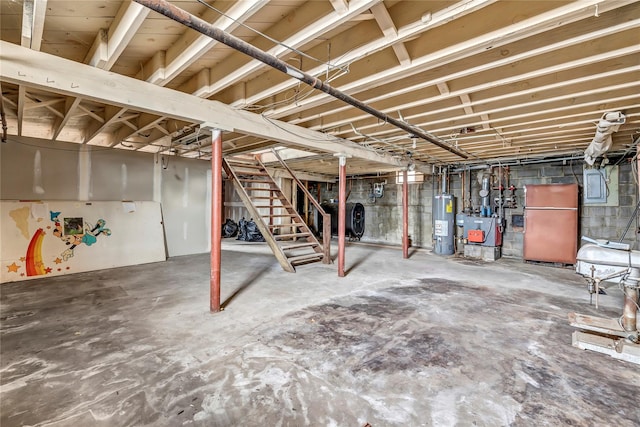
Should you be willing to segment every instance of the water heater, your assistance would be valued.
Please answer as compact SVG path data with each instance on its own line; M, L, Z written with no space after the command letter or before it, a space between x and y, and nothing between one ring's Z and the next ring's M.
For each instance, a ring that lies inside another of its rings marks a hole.
M455 215L455 197L451 194L443 193L434 196L433 207L434 229L434 252L439 255L452 255L455 251L455 229L454 225Z

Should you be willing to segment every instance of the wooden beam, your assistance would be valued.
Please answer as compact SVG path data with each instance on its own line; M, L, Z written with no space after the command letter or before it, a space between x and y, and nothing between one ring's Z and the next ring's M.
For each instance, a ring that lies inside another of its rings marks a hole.
M140 115L134 127L133 132L126 128L128 120L124 122L125 126L122 127L115 133L114 138L110 146L112 147L118 144L122 141L126 140L150 129L155 127L155 126L166 118L163 116L158 116L151 114L145 114Z
M497 0L463 0L438 12L433 14L431 21L427 25L421 22L420 18L416 21L397 29L397 34L375 39L341 56L338 60L333 62L333 66L346 66L352 62L400 42L407 40L438 26L471 13L496 1ZM247 97L247 104L255 104L266 98L278 93L284 92L297 84L291 78L276 84L270 84L268 88ZM376 79L362 79L362 87L371 87L372 82L377 82L378 86L382 82L388 82L388 78L382 77L383 72L374 75ZM323 75L326 71L326 65L321 65L306 71L310 75ZM326 101L327 97L324 94L310 97L294 105L308 105L309 98ZM296 108L288 106L274 110L274 117L282 117L282 113ZM404 65L390 71L398 73L405 70ZM493 39L507 36L501 33L500 35L492 35ZM353 93L350 88L342 91Z
M373 14L375 19L383 33L385 37L397 37L398 31L384 3L380 3L370 8ZM400 64L404 66L409 65L411 61L411 58L403 42L399 41L391 46L398 59Z
M148 82L163 86L167 84L188 67L210 50L217 42L209 37L190 31L185 31L181 37L175 42L171 46L161 58L152 58L142 69L136 77ZM225 31L230 32L237 28L243 22L252 16L269 2L265 0L248 0L237 2L225 11L225 16L221 16L218 12L211 9L206 10L202 19Z
M568 24L585 18L592 15L592 9L587 6L596 4L597 0L585 1L571 3L538 16L515 23L510 26L462 42L418 58L413 58L410 67L398 66L340 86L339 89L348 93L354 93L374 87L430 69L484 52L489 46L493 48L524 39L551 27ZM399 29L397 38L387 38L374 41L343 56L337 65L350 62L369 53L408 37L421 33L431 28L436 24L450 22L452 11L448 14L434 13L428 27L415 23ZM275 108L270 117L279 118L315 107L326 102L327 98L326 94L316 94L294 104ZM293 86L293 82L287 81L280 83L272 84L262 92L247 96L247 103L254 104L274 93L282 92ZM620 7L633 1L633 0L605 3L600 5L601 11L604 6L609 10ZM555 43L537 49L539 55L552 46L556 49L562 48ZM457 8L458 18L464 13L469 13L475 9ZM322 73L321 67L308 71L309 75ZM622 31L621 27L634 28L626 23L621 23L617 31ZM514 57L504 58L504 63L511 63L515 61ZM476 9L485 5L476 4ZM566 45L564 41L560 44Z
M149 9L129 0L125 0L122 4L113 22L108 31L102 30L97 34L95 41L85 58L84 63L101 69L110 70L138 30L149 13Z
M89 116L101 123L104 123L104 118L98 114L85 107L81 105L77 105L78 109L84 112L84 114Z
M296 177L301 180L320 182L332 183L336 183L336 177L332 175L301 171L295 171ZM273 168L267 167L267 169L273 178L277 178L281 177L286 178L290 178L289 173L280 168Z
M460 95L460 99L462 103L463 108L466 114L470 115L474 115L474 111L471 105L471 100L468 94L469 93L464 93Z
M332 6L337 13L344 13L348 11L349 7L347 0L330 0Z
M366 10L381 0L353 0L349 3L348 12L343 13L334 12L328 15L318 18L313 25L307 26L302 30L288 38L281 43L268 50L267 53L279 57L290 52L290 48L298 48L317 39L327 32L350 20L354 16L356 16ZM211 69L209 79L212 84L205 86L197 86L192 82L186 83L186 87L197 87L189 93L202 97L208 97L238 82L258 70L265 66L262 62L256 60L252 60L230 72L223 70L218 70L219 67ZM322 70L326 73L326 65L322 65ZM202 79L195 75L193 79Z
M127 111L127 107L117 107L108 105L105 107L104 116L102 121L95 122L86 129L84 134L83 145L89 142L102 132L109 126L113 123L123 114Z
M451 116L441 119L422 122L417 126L428 126L434 132L438 132L442 130L434 126L439 123L445 123L454 121L469 122L469 116L472 115L476 116L494 114L503 114L502 116L494 117L494 121L515 120L526 116L544 113L550 115L553 111L557 111L569 108L578 108L584 105L588 105L596 101L591 100L594 96L598 96L598 103L609 102L622 99L632 99L639 96L631 90L629 95L621 96L615 93L616 90L625 90L640 86L640 80L634 80L614 85L590 89L584 91L559 95L554 97L549 97L528 102L521 102L498 106L470 114ZM437 111L431 111L406 117L408 119L412 119L413 124L424 116L433 116ZM557 101L564 101L571 105L558 109L545 107L544 104L550 104ZM395 133L391 128L380 132L368 133L367 135L374 137L379 137L384 134ZM530 111L527 113L515 113L509 116L504 115L504 113L512 110L520 110ZM377 124L371 124L358 128L361 130L368 128L374 129ZM443 109L448 111L457 109L457 106ZM585 101L581 101L580 98L592 96Z
M53 129L53 133L51 139L56 140L60 134L60 133L71 117L74 111L79 105L83 98L77 97L78 98L71 97L67 97L65 101L64 114L64 118L58 118L55 123Z
M34 96L26 94L26 97L33 102L25 105L24 110L26 111L33 110L41 108L50 108L54 105L64 102L65 98L60 98L50 99L45 101L38 98Z
M47 0L24 0L23 7L23 13L21 37L21 45L34 50L39 51L41 47L47 4Z
M529 48L523 45L521 53L478 65L468 64L462 64L458 71L449 72L445 75L434 73L423 81L412 85L402 84L400 89L394 90L386 90L383 95L367 97L364 101L371 104L393 97L419 91L435 84L442 95L449 95L449 89L445 82L499 69L501 67L510 67L514 64L564 48L569 47L640 27L640 18L618 23L619 16L614 16L602 17L597 21L602 27L571 38L542 46ZM545 67L525 74L519 73L506 79L491 79L490 81L461 89L470 93L481 91L522 79L528 81L545 74L550 74L613 58L638 53L637 43L626 49L605 50L603 53L568 62L559 62L555 66ZM352 116L346 116L341 113L350 107L339 107L332 110L332 114L340 113L342 121L330 121L324 120L322 127L327 128L360 119ZM421 97L423 103L396 105L394 109L400 108L404 109L436 101L436 98ZM297 124L303 120L292 119L290 123ZM458 90L449 96L458 96L462 92ZM421 62L423 58L419 58L413 61ZM274 112L275 118L281 115ZM360 118L366 117L360 114Z
M0 69L0 79L14 84L27 85L38 89L69 96L79 96L85 99L195 123L205 124L209 127L234 131L265 138L285 144L329 152L341 152L376 162L404 167L406 161L388 154L368 149L357 144L322 133L313 131L246 111L239 111L219 102L200 98L177 91L161 87L58 57L40 52L35 52L5 41L0 41L0 59L3 65Z
M640 52L640 43L636 45L620 49L611 50L603 53L573 61L566 62L497 80L493 80L462 88L451 92L447 91L444 95L433 97L420 97L415 101L411 101L401 104L394 104L393 109L382 109L383 112L390 113L396 109L406 110L439 101L448 98L461 96L467 93L476 93L497 87L521 81L532 81L536 78L568 70L572 70L593 63L597 63L617 58L624 58ZM565 80L549 85L533 87L519 91L513 91L500 95L474 101L472 105L479 105L536 93L546 90L555 90L581 82L592 81L599 78L604 78L626 73L632 73L640 70L638 65L601 73L593 74L575 79ZM369 118L363 114L350 114L342 113L342 108L334 109L334 116L339 117L339 120L330 120L325 116L322 126L329 128L336 128L341 125ZM458 105L429 111L429 116L454 111L459 108ZM369 128L374 128L378 124L372 123L368 125L362 125L358 128L364 131ZM442 92L442 84L438 84L438 90ZM290 120L294 124L299 123L299 120ZM312 130L321 126L311 126ZM488 114L484 111L479 111L480 114ZM430 128L436 133L437 129ZM418 116L409 116L414 119ZM372 102L371 98L366 102Z
M20 85L18 89L17 115L18 127L18 136L22 136L24 116L25 105L26 99L26 88L24 85Z

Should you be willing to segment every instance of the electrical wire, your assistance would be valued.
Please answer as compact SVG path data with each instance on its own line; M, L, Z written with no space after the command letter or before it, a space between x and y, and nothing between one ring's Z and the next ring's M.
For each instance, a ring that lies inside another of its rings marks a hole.
M251 104L235 108L238 109L242 109L250 111L275 109L280 106L285 106L302 101L315 92L314 88L307 86L302 86L302 90L298 84L298 90L293 92L295 94L279 101L275 101L269 104ZM346 74L348 74L339 72L334 75L327 78L326 82L329 83L338 78Z
M282 42L271 37L248 25L243 22L236 19L226 14L222 11L207 3L203 0L197 0L197 2L201 4L223 16L231 20L237 24L265 38L270 41L287 49L298 54L321 64L325 65L329 68L339 69L343 69L344 67L334 65L327 61L323 61L293 47L289 46ZM347 71L348 73L348 66Z
M575 173L573 166L573 160L575 159L570 159L570 168L575 180L577 184L580 184L579 180L576 174Z

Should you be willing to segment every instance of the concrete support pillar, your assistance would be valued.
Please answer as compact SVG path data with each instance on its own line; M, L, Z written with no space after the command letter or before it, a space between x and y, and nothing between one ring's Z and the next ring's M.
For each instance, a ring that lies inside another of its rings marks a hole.
M212 170L211 225L211 249L210 272L210 312L220 312L220 293L221 271L221 240L222 218L223 214L222 209L223 202L222 197L222 134L220 130L213 130L212 135L212 155L211 166Z
M403 211L402 220L402 246L403 258L406 259L409 257L408 251L409 247L408 224L408 172L406 168L403 171L402 198Z

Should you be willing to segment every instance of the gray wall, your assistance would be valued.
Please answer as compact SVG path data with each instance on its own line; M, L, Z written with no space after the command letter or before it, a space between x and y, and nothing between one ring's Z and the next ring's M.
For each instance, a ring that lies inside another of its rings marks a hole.
M28 199L55 200L154 200L162 203L168 255L173 256L207 252L210 248L210 162L171 157L165 165L152 154L123 152L99 147L90 147L87 153L81 153L79 145L12 137L8 143L0 145L0 197L6 200ZM362 202L365 206L366 223L363 241L394 244L401 244L402 193L401 185L395 184L394 174L381 177L353 179L348 182L349 202ZM636 186L632 169L628 160L619 164L619 204L615 206L580 206L580 235L618 241L637 204ZM522 257L523 231L512 228L512 214L523 214L523 186L527 184L582 183L582 162L565 163L559 162L511 167L511 181L518 189L518 209L506 210L507 225L504 236L503 255ZM428 248L432 248L432 199L434 192L439 193L441 188L437 177L426 176L423 183L409 184L409 232L413 245ZM449 191L456 196L456 211L462 211L460 174L451 174ZM337 197L337 185L320 184L322 201ZM371 198L373 183L386 181L382 198ZM227 200L226 215L232 214L230 209L239 204L231 194L232 188L226 185ZM639 249L636 230L638 226L634 220L626 240ZM472 177L472 204L477 207L479 185L474 171ZM35 170L38 163L41 171Z
M350 180L348 184L349 202L359 202L365 204L365 232L362 240L367 242L397 244L401 244L402 230L402 186L395 183L395 176L380 177ZM512 214L523 214L524 196L523 187L528 184L578 183L582 189L583 163L575 160L572 162L557 162L510 167L511 183L517 187L518 207L515 209L506 209L507 226L504 235L503 256L522 257L523 239L522 230L512 226ZM625 159L619 165L619 202L617 206L585 206L580 195L580 221L579 234L595 238L619 241L631 217L637 202L637 186L631 164ZM413 246L432 248L432 200L435 184L435 194L441 193L441 186L437 177L425 176L425 181L421 183L409 184L409 232ZM449 191L456 196L456 212L462 211L462 181L459 173L450 175ZM624 241L631 244L636 249L640 249L637 232L638 224L637 218L632 223ZM479 206L480 201L478 194L480 186L476 178L477 171L472 171L472 206ZM376 199L369 197L373 183L386 181L384 196ZM338 197L336 184L331 188L323 187L322 199L327 200Z
M17 137L11 137L8 142L0 145L0 198L4 200L77 200L113 201L128 200L161 202L168 255L173 256L207 252L210 250L210 162L172 157L163 163L161 159L150 153L130 152L102 147L80 145Z
M210 163L205 161L172 157L166 165L166 169L161 169L161 196L163 215L169 256L175 256L206 252L210 251L210 232L211 192Z
M15 200L19 199L38 200L42 199L55 200L77 200L79 183L78 176L78 146L74 144L59 143L51 141L41 142L32 139L11 137L7 143L0 143L0 197L5 200Z

